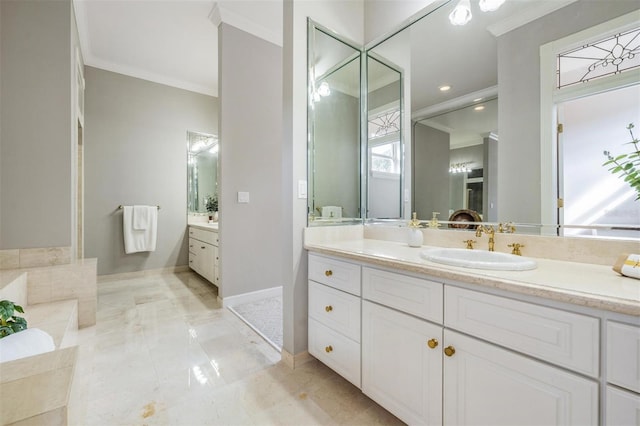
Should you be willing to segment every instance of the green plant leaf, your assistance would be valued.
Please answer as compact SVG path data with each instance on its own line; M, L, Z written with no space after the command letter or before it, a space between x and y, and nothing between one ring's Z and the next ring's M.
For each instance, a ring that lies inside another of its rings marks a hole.
M22 307L23 306L18 305L14 305L15 311L19 312L20 313L24 313L24 311Z

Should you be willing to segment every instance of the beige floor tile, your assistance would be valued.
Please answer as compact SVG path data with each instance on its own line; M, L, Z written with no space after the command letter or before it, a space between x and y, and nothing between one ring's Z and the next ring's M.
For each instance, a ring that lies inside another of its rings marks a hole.
M340 424L365 425L402 424L399 420L373 402L352 385L317 360L313 360L292 371L280 361L280 354L240 320L217 301L217 288L190 271L174 274L139 276L99 282L97 324L79 332L78 382L72 393L74 404L69 414L69 425L188 425L333 425Z

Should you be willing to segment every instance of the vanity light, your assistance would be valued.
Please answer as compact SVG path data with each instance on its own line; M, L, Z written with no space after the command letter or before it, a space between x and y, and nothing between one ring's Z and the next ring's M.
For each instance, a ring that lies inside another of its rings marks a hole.
M459 163L451 164L449 169L449 173L455 174L460 173L468 173L472 171L470 167L471 162L465 162L463 163Z
M449 91L451 88L452 87L448 85L444 85L439 87L439 90L443 92Z
M209 153L214 154L218 153L219 148L218 144L214 145L209 151Z
M481 111L485 109L485 106L483 105L479 105L473 108L475 109L473 110L477 111Z
M481 11L486 12L496 11L505 1L506 0L479 0L479 6L481 10Z
M477 98L472 101L474 102L479 102L484 98L480 97L482 98Z
M449 16L449 21L454 25L461 26L467 24L471 20L472 16L469 0L460 0L456 7L454 9Z

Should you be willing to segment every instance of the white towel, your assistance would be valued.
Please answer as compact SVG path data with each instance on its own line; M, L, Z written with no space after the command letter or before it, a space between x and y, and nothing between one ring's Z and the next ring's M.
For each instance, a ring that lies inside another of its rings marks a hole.
M322 208L322 217L333 218L341 218L342 216L342 208L338 206L326 206Z
M125 250L126 254L148 251L155 251L157 238L157 207L153 206L147 210L148 222L146 229L134 229L134 206L124 206L123 215L123 230Z
M157 210L157 206L147 206L133 205L133 230L146 230L149 226L151 210Z

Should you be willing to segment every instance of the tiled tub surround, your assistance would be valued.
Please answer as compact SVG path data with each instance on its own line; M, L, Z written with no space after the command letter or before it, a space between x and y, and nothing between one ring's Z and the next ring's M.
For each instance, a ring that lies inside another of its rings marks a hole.
M0 269L12 269L38 267L69 264L71 261L71 247L49 247L45 248L10 249L0 250Z
M427 247L409 248L404 237L406 229L355 226L342 229L306 229L305 246L309 252L309 352L361 389L367 395L409 424L460 424L470 419L480 424L599 424L603 425L638 424L640 414L640 281L616 274L609 264L578 263L579 255L596 256L595 244L582 253L565 253L572 261L537 258L538 268L532 271L491 271L445 266L422 260L420 253L436 241L454 248L463 237L459 231L425 231ZM623 243L605 248L613 258L630 247ZM581 247L579 242L555 238L549 241L559 245ZM496 249L503 240L504 234L496 234ZM529 241L516 234L517 242L527 245ZM537 239L532 246L545 243Z
M640 280L621 276L612 270L612 265L619 254L640 251L639 242L531 236L512 234L496 234L496 251L510 252L506 245L517 241L525 245L524 256L536 258L539 267L530 271L496 271L447 266L424 260L420 256L421 251L435 247L464 247L462 242L468 235L459 231L435 230L425 230L425 245L421 248L410 248L406 242L406 228L356 225L344 227L315 227L305 229L305 248L311 251L342 257L408 272L425 274L431 277L487 287L625 314L640 316ZM486 250L486 237L475 238L477 250Z

